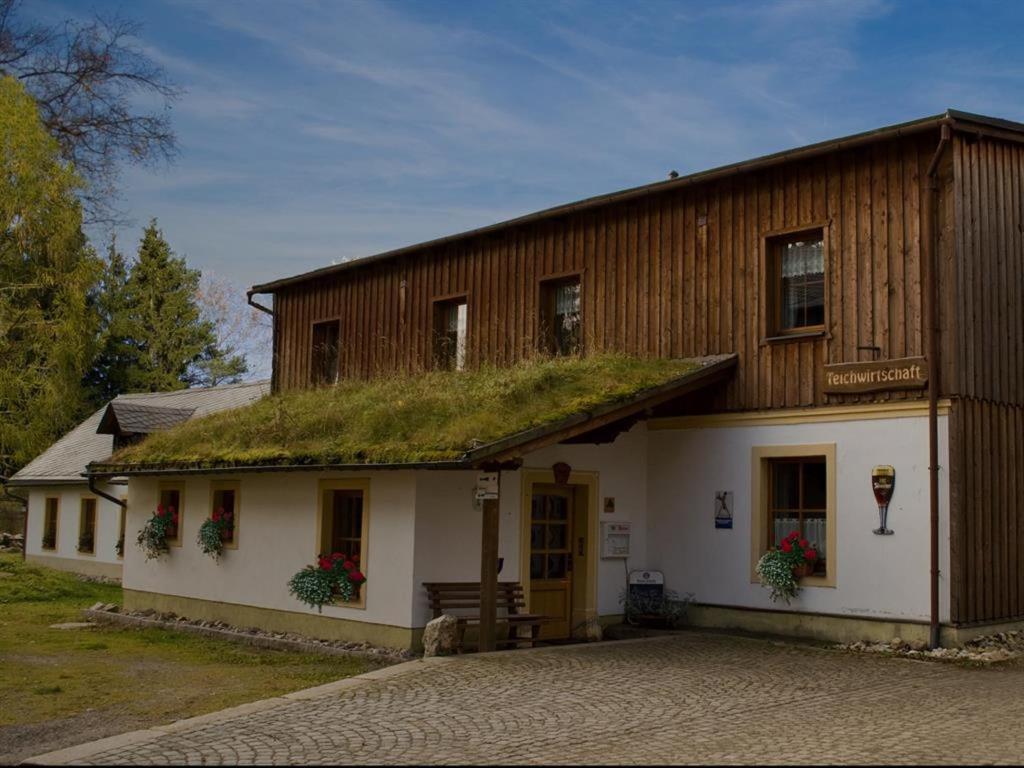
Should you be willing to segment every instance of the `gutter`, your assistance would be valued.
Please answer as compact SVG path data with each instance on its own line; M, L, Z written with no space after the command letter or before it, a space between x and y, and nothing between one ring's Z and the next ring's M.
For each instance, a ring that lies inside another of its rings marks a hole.
M19 496L11 492L8 486L9 478L0 475L0 487L2 487L2 497L21 502L24 508L23 534L22 545L22 560L25 562L28 542L28 507L29 503L28 498Z
M127 509L127 502L124 500L113 496L103 491L99 490L96 486L97 477L91 475L87 475L89 490L96 495L114 503L123 509Z
M939 584L940 570L939 499L938 402L941 381L938 258L938 243L939 231L937 225L938 191L937 174L941 159L950 140L952 119L941 122L941 136L926 173L927 197L924 213L924 235L921 242L927 250L924 262L927 270L925 312L925 354L930 370L928 382L928 410L930 537L930 612L929 647L934 649L940 646L940 613Z
M273 317L274 313L272 309L253 300L253 295L259 293L266 293L266 291L261 291L254 289L246 291L247 304L258 310L270 315Z

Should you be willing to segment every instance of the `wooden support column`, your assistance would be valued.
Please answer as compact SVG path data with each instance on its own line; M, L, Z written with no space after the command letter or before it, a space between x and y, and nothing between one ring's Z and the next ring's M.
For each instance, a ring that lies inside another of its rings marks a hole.
M498 559L499 543L499 498L487 498L482 501L481 577L479 640L479 648L481 652L493 651L496 647L497 602ZM498 486L500 495L500 473L496 473L498 478Z

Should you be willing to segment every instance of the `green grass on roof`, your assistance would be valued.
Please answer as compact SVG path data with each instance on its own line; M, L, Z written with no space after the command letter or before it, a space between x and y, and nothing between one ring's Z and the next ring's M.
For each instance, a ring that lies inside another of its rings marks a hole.
M487 367L467 372L433 372L361 381L343 381L334 387L272 395L246 407L199 418L150 436L139 444L122 449L111 458L110 465L173 466L201 467L306 464L412 463L459 459L467 450L532 428L556 423L570 416L623 400L697 369L697 363L685 360L639 359L621 355L601 355L582 358L540 359L505 368Z

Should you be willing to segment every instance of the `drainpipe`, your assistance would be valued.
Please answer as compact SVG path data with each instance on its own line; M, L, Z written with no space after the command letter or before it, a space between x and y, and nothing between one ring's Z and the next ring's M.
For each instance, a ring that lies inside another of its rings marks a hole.
M17 501L21 502L24 508L23 532L22 549L22 556L23 562L26 558L26 554L28 541L28 498L19 496L10 491L7 485L8 478L0 475L0 487L2 487L2 496Z
M272 309L253 300L254 291L247 291L246 296L247 300L247 304L258 310L259 310L272 316L275 314Z
M272 331L272 358L271 391L276 393L278 390L277 384L278 374L278 366L276 362L276 357L278 346L278 337L279 329L275 314L272 309L253 300L253 296L256 291L250 290L246 292L247 304L252 307L269 315L273 318Z
M940 563L938 405L940 386L939 302L938 237L937 217L938 191L937 173L941 158L950 140L950 121L941 123L940 139L927 170L926 179L927 198L924 213L924 261L927 272L925 299L925 355L929 365L928 391L930 542L930 613L929 648L937 648L940 644L939 569Z
M88 487L91 492L123 508L127 508L127 502L124 500L113 496L99 489L96 485L96 477L92 475L87 475L88 483Z

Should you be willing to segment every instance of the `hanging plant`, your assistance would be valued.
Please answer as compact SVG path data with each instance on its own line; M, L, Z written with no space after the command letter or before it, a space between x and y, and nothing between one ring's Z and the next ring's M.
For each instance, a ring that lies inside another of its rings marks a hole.
M118 540L115 545L115 550L118 557L123 557L124 553L125 545L125 540L123 534Z
M225 542L230 541L233 535L234 527L233 512L225 510L221 507L214 511L211 516L201 524L197 537L197 542L203 552L217 560L223 553Z
M156 511L139 532L136 542L146 555L146 560L157 559L170 552L168 541L170 530L178 525L179 516L174 507L165 508L159 504Z
M800 589L799 578L810 574L818 558L817 550L811 548L807 539L801 539L798 532L792 532L783 541L779 548L768 551L757 561L756 572L762 586L771 590L771 600L789 602L796 597Z
M333 553L329 555L319 555L317 565L308 565L293 576L288 583L289 591L300 601L322 612L323 605L339 601L344 602L351 602L358 599L359 588L367 580L359 569L359 555L354 555L350 558L341 553Z
M85 553L92 554L94 547L94 538L92 533L85 533L79 536L77 551L80 553Z

